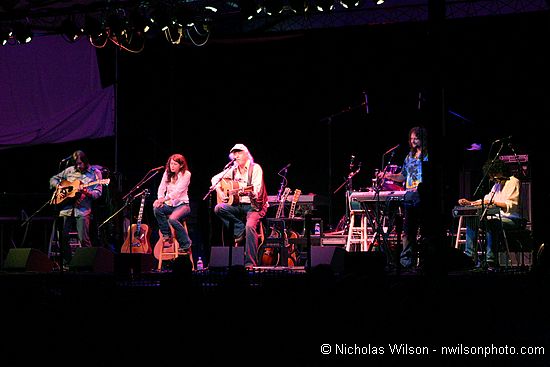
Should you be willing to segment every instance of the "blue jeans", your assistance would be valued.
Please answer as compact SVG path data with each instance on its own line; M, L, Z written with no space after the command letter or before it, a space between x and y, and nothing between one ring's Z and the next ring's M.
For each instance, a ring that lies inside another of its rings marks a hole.
M72 255L70 246L69 241L69 233L71 230L74 222L76 226L79 241L82 247L92 247L89 231L91 218L88 216L70 217L66 216L62 216L59 218L63 218L63 227L61 235L60 243L63 259L67 265L71 261Z
M257 263L257 258L258 236L256 229L259 221L265 216L266 209L256 212L250 204L229 205L225 203L221 203L216 205L214 209L215 214L221 219L224 225L228 228L233 224L233 233L235 238L245 234L245 266L256 265Z
M160 232L162 233L163 237L168 238L172 237L171 233L170 226L175 230L176 238L180 248L187 249L192 245L188 234L182 223L182 220L190 215L190 209L189 204L184 204L174 207L164 204L158 208L154 208L154 215L157 220Z
M498 264L498 245L500 244L502 236L502 230L506 230L519 228L521 224L519 219L503 217L500 219L488 219L486 223L486 261L489 263ZM477 254L478 232L480 223L478 217L465 217L466 233L466 240L464 253L470 257L475 261L477 260Z
M420 218L420 201L417 192L411 192L411 194L407 196L404 202L403 238L402 236L403 244L403 248L400 255L400 263L403 268L411 268L415 266L417 262L419 248L418 250L417 235L421 225Z

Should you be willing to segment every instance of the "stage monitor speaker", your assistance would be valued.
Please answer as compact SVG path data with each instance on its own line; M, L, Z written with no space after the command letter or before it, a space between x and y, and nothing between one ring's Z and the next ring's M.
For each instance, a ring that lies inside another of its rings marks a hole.
M232 254L231 255L232 260L230 265L229 256L230 246L212 246L211 249L209 268L222 267L227 267L231 265L239 265L244 266L244 247L232 247L231 250Z
M345 257L346 251L342 247L334 246L311 246L311 266L312 268L318 265L329 265L335 273L342 273L344 270L345 261Z
M83 247L77 249L72 259L69 264L69 270L74 271L94 272L103 273L112 273L114 270L114 253L107 249L100 247Z
M4 270L9 271L24 271L45 272L49 272L53 271L54 265L45 253L33 248L16 248L11 250L10 248L3 266Z
M135 274L139 274L151 271L154 267L155 260L154 262L153 254L137 253L120 253L114 255L114 269L115 273L123 275Z

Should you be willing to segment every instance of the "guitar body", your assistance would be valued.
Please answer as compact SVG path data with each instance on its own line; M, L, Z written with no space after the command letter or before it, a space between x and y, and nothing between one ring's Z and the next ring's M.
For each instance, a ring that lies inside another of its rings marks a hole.
M124 243L121 248L120 253L144 253L146 254L151 253L150 239L150 235L149 226L146 224L141 224L139 230L137 224L132 224L129 228L127 237Z
M80 180L76 180L72 182L65 180L58 185L57 190L55 196L53 200L53 204L59 204L64 201L69 199L74 198L80 187Z
M110 179L101 179L103 180L94 181L87 184L81 184L81 180L75 180L72 182L65 180L59 183L54 194L54 196L51 201L51 203L56 205L61 203L66 200L71 199L75 197L77 192L80 192L81 189L98 184L109 184Z
M259 246L259 253L261 254L260 263L263 266L274 266L278 265L279 261L279 250L273 247ZM281 236L280 232L272 227L271 229L270 238L280 238Z
M172 247L168 247L164 249L165 251L163 255L163 260L171 260L176 258L176 253L179 247L179 243L177 242L174 228L170 226L173 240ZM163 240L163 235L159 229L159 239L156 244L153 251L155 259L159 260L160 258L161 251L164 245ZM166 252L172 253L167 255Z
M239 194L243 193L252 192L253 190L253 186L248 186L243 189L239 188L238 182L235 181L229 178L223 178L220 182L221 189L228 198L228 202L224 202L220 195L217 195L217 204L225 203L228 205L239 204L240 200Z
M289 243L287 247L288 254L288 258L287 261L289 267L292 267L297 265L298 264L299 252L298 247L291 243ZM287 236L291 239L294 238L299 238L299 236L295 231L291 230L289 231L291 235Z

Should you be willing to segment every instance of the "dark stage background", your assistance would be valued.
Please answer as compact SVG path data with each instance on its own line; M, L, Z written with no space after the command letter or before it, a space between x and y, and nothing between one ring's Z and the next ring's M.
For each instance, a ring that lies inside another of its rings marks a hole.
M334 227L345 213L345 192L331 193L347 178L351 154L363 166L353 181L354 189L369 187L375 168L381 168L383 152L400 143L392 162L400 165L407 151L407 132L414 125L422 124L430 128L430 143L438 143L434 150L442 164L444 223L452 229L451 210L459 196L472 194L480 179L480 170L493 140L511 135L514 148L519 154L528 154L532 189L533 230L538 244L547 238L546 217L548 170L545 164L547 147L545 128L549 116L547 84L549 59L546 50L549 37L548 14L538 13L449 21L437 35L427 24L418 23L321 30L254 38L212 39L203 47L169 45L164 39L148 40L143 53L116 52L112 45L97 52L104 85L117 82L117 137L50 145L21 147L0 151L2 216L32 215L49 198L48 179L58 171L58 162L76 149L86 150L92 163L106 167L112 179L107 203L103 202L97 219L100 223L123 204L120 200L151 168L163 165L170 154L177 152L186 155L192 174L190 190L193 212L190 228L198 254L207 254L208 246L220 244L220 223L202 199L209 189L211 176L220 171L227 162L228 151L236 142L247 145L257 162L263 166L269 194L276 195L282 178L276 174L286 164L291 163L287 176L290 188L328 196L332 205L321 212L327 227ZM24 237L24 227L3 235L5 251L14 244L45 248L42 235ZM120 214L109 222L108 240L115 247L122 245ZM157 228L149 204L143 221ZM160 174L145 186L156 194ZM473 143L482 143L484 150L475 152L465 150ZM52 216L51 208L46 206L37 216ZM368 97L368 113L363 105L365 91ZM137 199L131 209L136 215L139 204ZM511 154L509 147L504 147L501 154Z

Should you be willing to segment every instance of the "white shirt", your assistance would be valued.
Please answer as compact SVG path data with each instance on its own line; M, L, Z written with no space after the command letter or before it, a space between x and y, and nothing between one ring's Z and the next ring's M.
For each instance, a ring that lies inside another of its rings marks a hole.
M501 216L511 218L521 218L521 214L519 211L519 199L521 184L519 180L516 177L512 176L502 185L498 182L493 186L489 194L485 195L484 200L495 202L501 202L506 204L506 209L500 209Z
M184 173L180 172L175 176L176 178L175 182L167 182L168 176L167 172L165 171L162 178L160 185L159 185L157 194L159 199L165 199L165 204L174 207L183 204L189 204L188 188L190 181L191 173L187 169Z

